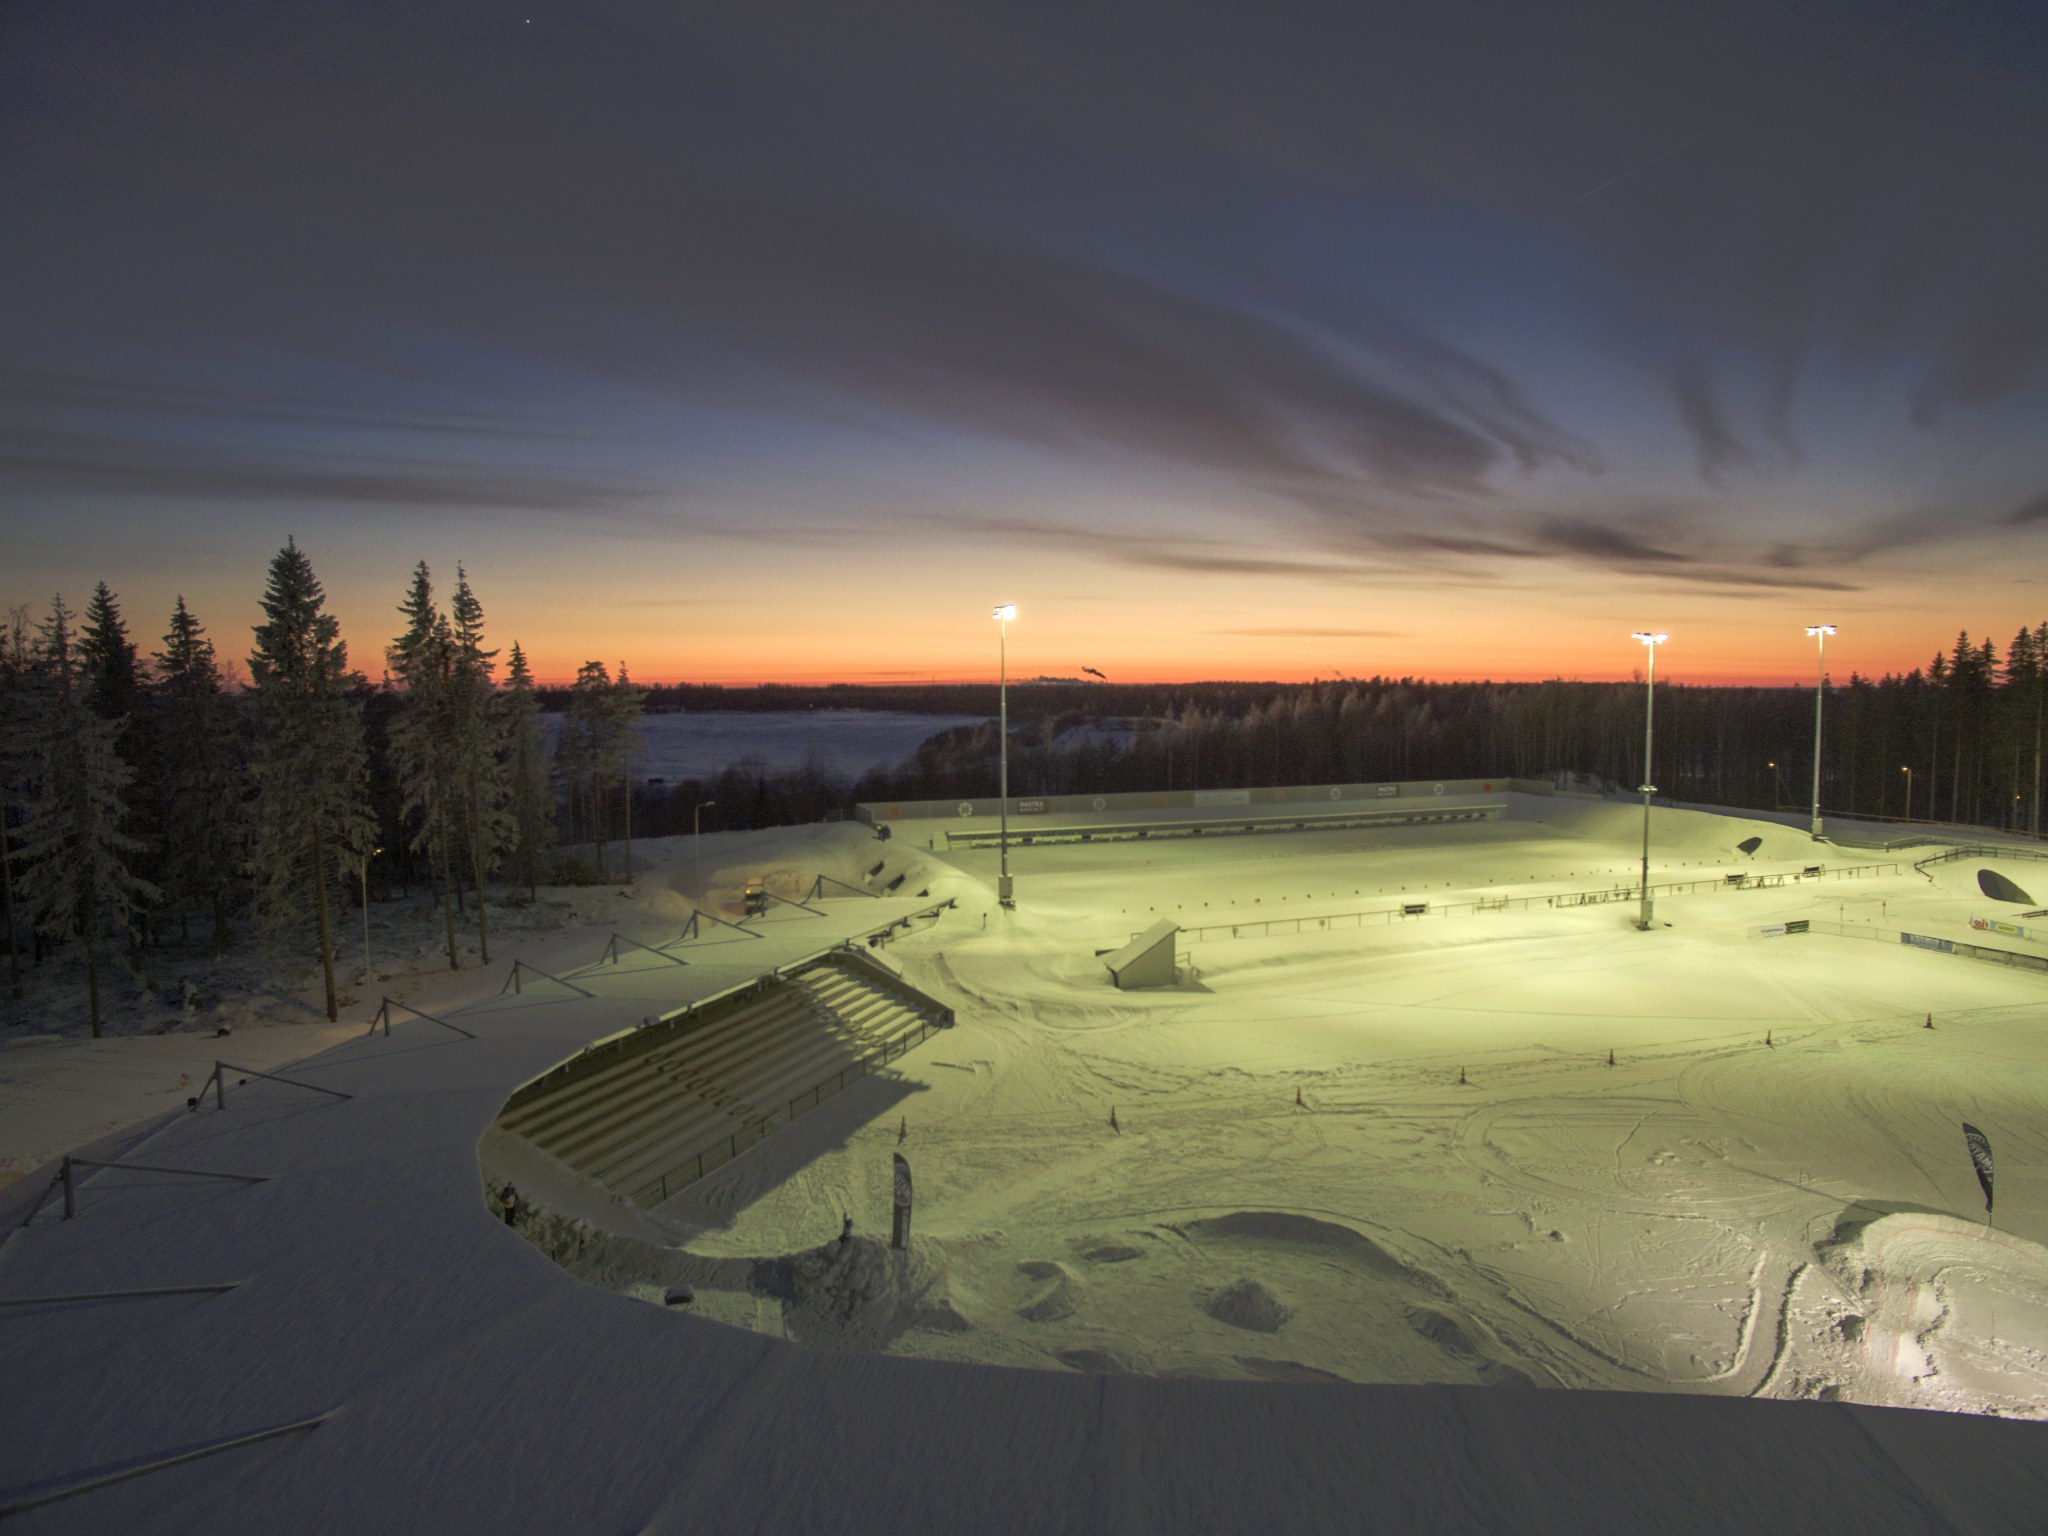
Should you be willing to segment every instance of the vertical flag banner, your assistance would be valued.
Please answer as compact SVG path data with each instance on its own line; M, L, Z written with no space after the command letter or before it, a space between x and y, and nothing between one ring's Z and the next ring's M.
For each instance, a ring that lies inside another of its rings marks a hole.
M900 1152L894 1155L894 1204L891 1247L897 1249L906 1249L910 1232L913 1193L911 1175L907 1161ZM1988 1151L1985 1155L1988 1164Z
M1964 1121L1962 1128L1978 1180L1984 1193L1987 1214L1991 1212L1993 1203L1993 1158L1987 1137L1982 1131Z

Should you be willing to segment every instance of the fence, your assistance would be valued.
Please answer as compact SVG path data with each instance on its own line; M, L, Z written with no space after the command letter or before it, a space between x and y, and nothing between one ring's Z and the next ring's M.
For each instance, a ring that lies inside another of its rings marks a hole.
M922 1019L915 1031L885 1042L879 1049L858 1059L829 1078L791 1099L781 1110L759 1118L729 1135L724 1146L715 1145L699 1154L685 1168L666 1173L634 1194L635 1203L643 1206L661 1203L760 1142L776 1129L792 1123L798 1115L842 1091L849 1080L860 1080L923 1042L935 1030L951 1026L950 1009L942 1020Z
M1258 937L1369 926L1421 919L1543 908L1566 909L1640 900L1642 888L1630 885L1599 890L1524 897L1483 897L1459 903L1407 902L1383 909L1183 927L1181 932L1191 939ZM1651 896L1717 891L1770 889L1812 879L1862 879L1901 872L1897 863L1828 870L1812 868L1802 872L1759 875L1743 874L1649 886Z

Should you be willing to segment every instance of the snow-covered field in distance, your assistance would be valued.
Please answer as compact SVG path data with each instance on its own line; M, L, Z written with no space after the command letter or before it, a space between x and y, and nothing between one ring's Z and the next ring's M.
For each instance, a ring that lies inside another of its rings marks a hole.
M1012 850L1019 909L985 912L994 852L938 857L915 825L897 827L889 865L969 908L886 952L960 1021L892 1066L895 1092L833 1099L659 1211L691 1253L727 1260L805 1253L854 1212L866 1232L886 1225L890 1160L903 1125L919 1188L915 1263L848 1272L843 1346L942 1359L1085 1371L1275 1379L1518 1384L1824 1399L2038 1417L2048 1414L2048 1183L2034 1154L2048 1135L2048 1076L2037 1063L2048 977L1902 946L1899 929L1963 939L1986 903L1968 861L1932 867L1815 845L1799 831L1734 817L1658 810L1652 881L1704 879L1715 888L1659 899L1657 928L1638 933L1633 902L1550 907L1550 895L1615 888L1633 877L1641 822L1635 808L1514 797L1501 823ZM1171 991L1116 992L1094 957L1162 915L1190 926L1308 917L1307 931L1183 940L1191 975ZM700 1282L699 1314L820 1343L814 1309ZM1986 1128L2006 1157L1997 1224L1985 1225L1960 1121ZM1483 896L1507 909L1388 922L1402 902L1468 903ZM1768 938L1759 930L1800 917L1837 931ZM1722 889L1733 872L1785 876L1768 889ZM1811 862L1868 878L1798 880ZM2008 871L2044 886L2048 863ZM1317 918L1382 914L1322 930ZM635 1268L607 1254L613 1284Z
M916 714L880 711L822 709L779 712L684 712L646 715L639 726L645 752L642 775L674 782L692 778L708 781L727 767L751 756L775 770L794 769L815 751L830 771L852 779L873 766L893 767L910 756L925 739L958 725L980 723L984 717ZM563 717L545 716L550 742Z

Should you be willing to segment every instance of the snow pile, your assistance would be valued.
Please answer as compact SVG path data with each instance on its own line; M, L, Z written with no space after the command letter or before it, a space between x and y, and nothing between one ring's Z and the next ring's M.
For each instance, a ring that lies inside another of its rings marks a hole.
M1801 1309L1785 1369L1789 1395L2048 1419L2041 1386L2048 1375L2048 1248L1979 1222L1937 1212L1864 1206L1849 1211L1830 1239L1816 1249L1822 1263L1807 1306Z
M787 1336L816 1347L847 1350L883 1349L904 1331L919 1326L957 1327L957 1319L942 1294L945 1265L944 1248L928 1240L914 1240L908 1250L895 1250L876 1239L858 1235L788 1256L753 1264L748 1284L758 1293L781 1300Z
M1212 1317L1233 1327L1265 1333L1277 1333L1293 1315L1294 1310L1255 1278L1242 1277L1210 1296L1204 1310Z

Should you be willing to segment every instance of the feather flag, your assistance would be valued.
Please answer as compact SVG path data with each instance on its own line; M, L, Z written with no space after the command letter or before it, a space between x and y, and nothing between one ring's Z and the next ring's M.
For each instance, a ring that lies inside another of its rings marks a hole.
M912 1206L912 1181L908 1162L901 1153L894 1154L892 1248L905 1249L909 1241Z
M1987 1214L1991 1212L1993 1203L1993 1155L1987 1138L1982 1131L1964 1121L1962 1127L1971 1158L1985 1198Z

